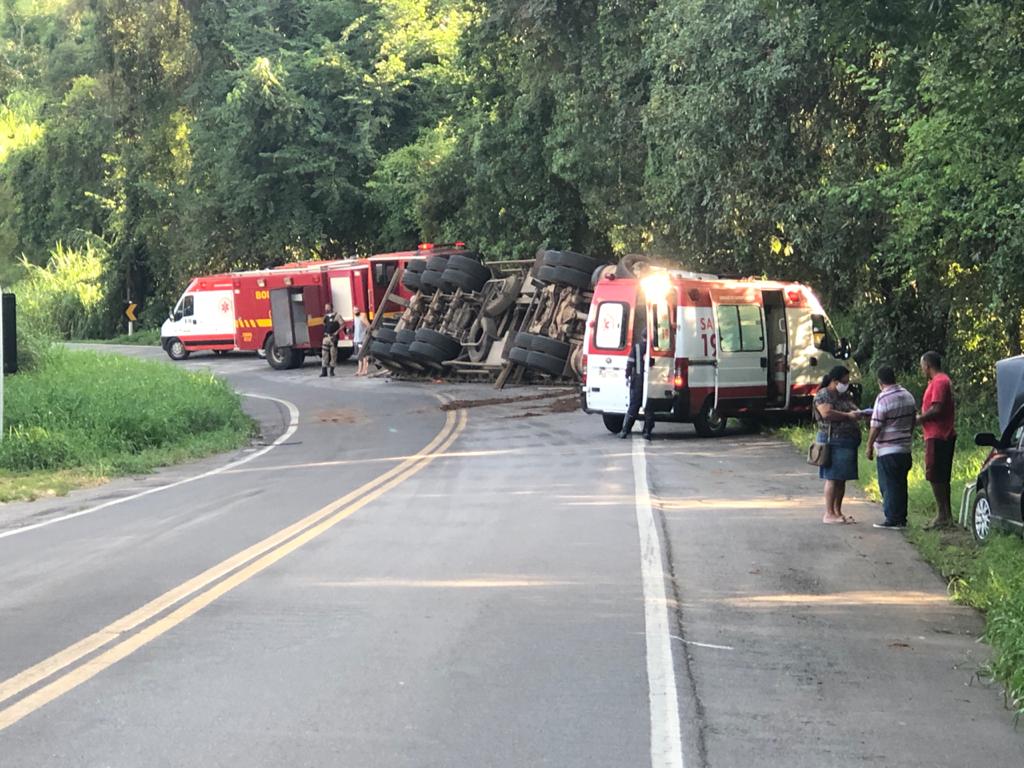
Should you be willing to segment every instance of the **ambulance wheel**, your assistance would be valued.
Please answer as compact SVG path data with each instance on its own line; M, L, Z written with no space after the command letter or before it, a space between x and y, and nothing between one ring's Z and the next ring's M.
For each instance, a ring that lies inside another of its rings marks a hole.
M514 346L509 351L507 356L510 362L526 366L529 351L521 347Z
M603 423L607 430L612 433L620 433L623 427L625 418L624 414L602 414Z
M720 415L714 407L714 397L708 397L695 418L694 422L694 426L698 434L703 437L719 437L724 434L727 426L727 418Z
M167 353L172 360L179 361L186 360L190 355L190 353L180 339L176 338L171 338L166 347Z
M540 352L534 351L530 351L527 356L526 367L544 372L554 376L562 376L565 370L566 364L566 359L556 357Z

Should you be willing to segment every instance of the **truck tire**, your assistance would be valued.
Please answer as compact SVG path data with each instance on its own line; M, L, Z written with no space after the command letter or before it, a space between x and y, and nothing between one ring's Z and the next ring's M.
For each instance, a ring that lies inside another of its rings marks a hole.
M495 287L490 296L482 306L481 312L484 317L495 318L500 317L513 306L521 293L522 285L522 279L517 276L510 276L499 283L492 283Z
M179 338L175 337L168 340L165 349L169 357L175 361L182 361L188 359L190 353L183 342Z
M499 335L498 324L495 318L482 315L480 319L482 330L493 340L497 340L501 338L501 335Z
M544 266L536 271L536 278L542 282L549 283L556 282L557 272L556 274L557 267Z
M529 353L529 350L516 346L515 346L510 349L507 357L511 362L526 366Z
M554 357L541 352L531 351L527 354L526 367L537 370L556 376L562 376L566 367L566 359Z
M421 289L421 273L409 271L408 270L403 273L402 280L402 285L410 291L415 292Z
M426 268L426 261L423 259L414 259L407 262L404 269L406 273L410 273L421 274Z
M484 318L478 317L471 326L467 334L466 341L466 350L470 361L476 363L480 363L485 361L490 351L493 340L486 332L483 326Z
M481 264L479 260L465 255L452 255L448 260L446 270L456 270L465 273L485 282L492 277L490 269Z
M534 351L543 353L547 355L565 360L569 357L571 350L571 346L567 343L546 336L538 335L534 335L530 349Z
M396 342L408 345L409 344L416 340L415 335L415 331L406 329L396 331Z
M459 288L468 293L478 293L486 284L489 278L481 278L459 270L451 268L442 273L442 281L448 289Z
M606 270L612 270L612 265L602 264L593 271L591 278L591 286L595 288L600 280L605 274Z
M553 267L565 267L591 274L601 265L601 260L575 252L569 251L547 251L545 254L545 265Z
M728 419L719 415L714 407L714 396L709 396L704 402L697 414L694 420L694 426L699 436L708 438L713 437L720 437L725 433Z
M389 352L391 359L404 363L405 361L414 362L414 359L410 353L408 343L396 342L391 345Z
M554 269L554 277L553 282L582 290L592 290L592 279L591 272L583 272L569 267L559 266Z
M447 267L449 257L445 256L433 256L426 260L424 272L428 271L443 272Z
M440 365L454 357L446 353L445 351L426 342L420 341L416 341L408 346L409 352L413 359L419 361L432 365Z
M389 344L394 343L397 339L397 334L393 329L382 327L374 331L373 339Z
M432 270L427 270L421 275L420 280L421 290L426 293L432 293L438 290L445 292L448 290L442 277L443 273Z
M613 433L621 433L625 419L625 414L602 414L603 423L607 430Z
M374 340L370 346L370 352L371 356L378 360L386 361L391 359L390 352L392 344L390 343Z
M415 341L428 344L440 350L446 354L445 360L452 359L457 356L461 349L461 345L456 339L436 331L429 329L420 329L415 332Z
M287 370L296 368L302 365L305 358L305 354L303 350L294 349L293 347L279 347L274 343L272 334L267 337L266 347L267 351L266 359L270 366L276 370Z

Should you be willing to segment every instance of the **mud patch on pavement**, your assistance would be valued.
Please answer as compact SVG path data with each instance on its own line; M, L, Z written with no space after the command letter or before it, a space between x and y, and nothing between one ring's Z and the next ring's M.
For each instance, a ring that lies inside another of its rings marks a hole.
M323 423L344 424L354 424L364 420L362 412L352 409L339 408L341 409L330 409L318 412L315 415L316 420Z
M552 414L569 413L579 410L579 403L578 398L574 395L570 395L561 397L549 403L544 404L540 410L528 410L522 413L510 415L504 418L513 419L539 417Z

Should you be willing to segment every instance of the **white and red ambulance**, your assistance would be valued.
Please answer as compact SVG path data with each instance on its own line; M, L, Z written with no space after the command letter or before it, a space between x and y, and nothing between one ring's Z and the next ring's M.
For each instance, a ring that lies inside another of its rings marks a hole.
M821 377L835 365L843 364L856 373L848 341L839 338L815 294L806 285L754 279L730 279L672 269L649 268L640 277L620 277L611 267L598 278L589 311L584 343L582 395L584 411L603 415L606 428L619 431L629 404L629 388L625 373L630 346L647 330L647 355L644 362L645 390L644 410L654 407L658 420L693 423L701 436L721 436L730 417L754 420L770 414L807 414Z

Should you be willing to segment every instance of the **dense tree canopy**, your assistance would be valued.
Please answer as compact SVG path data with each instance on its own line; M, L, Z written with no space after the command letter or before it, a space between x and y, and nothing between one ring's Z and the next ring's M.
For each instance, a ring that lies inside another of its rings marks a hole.
M58 242L105 253L108 318L128 293L160 308L197 272L280 263L301 254L332 255L408 246L418 239L466 239L494 258L523 258L547 244L604 254L650 250L699 268L805 280L819 289L866 356L909 365L923 346L949 350L960 370L982 383L995 357L1020 350L1024 184L1024 2L985 0L814 0L0 0L0 279L15 279L20 257L43 264Z

